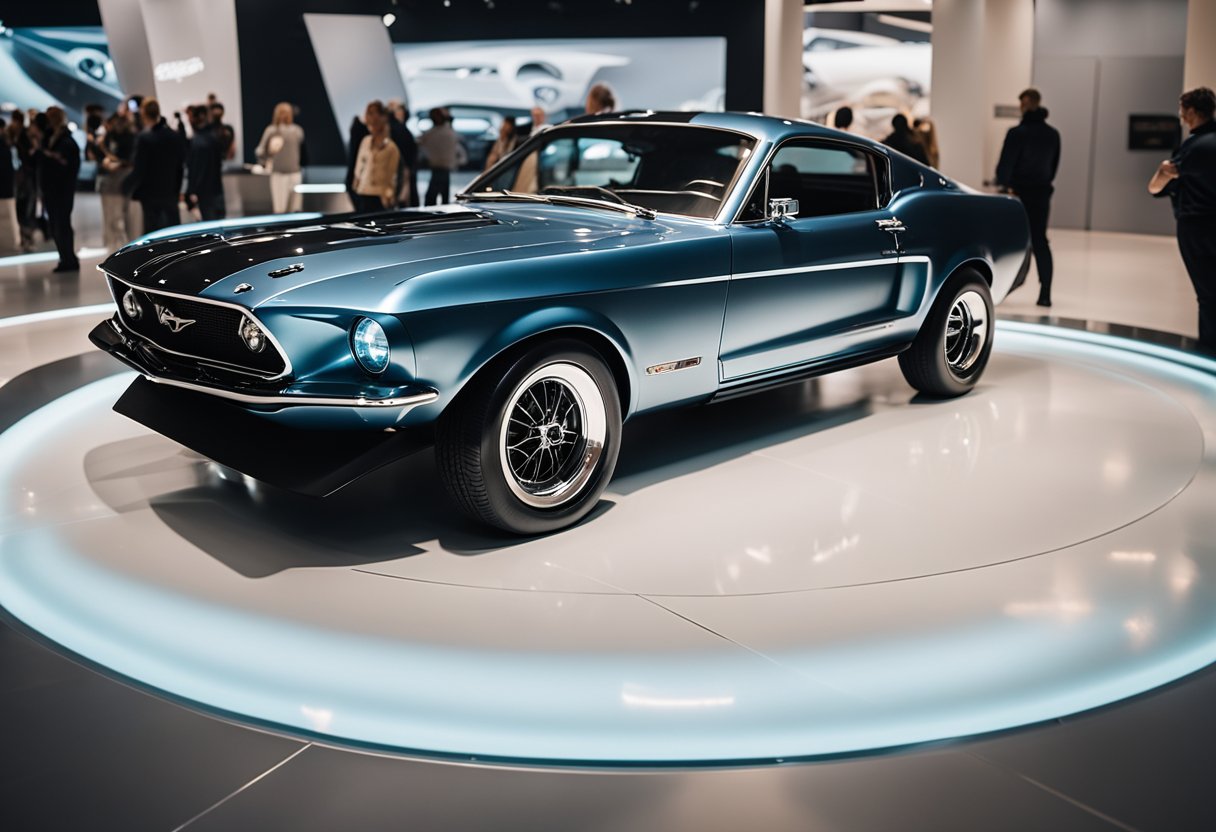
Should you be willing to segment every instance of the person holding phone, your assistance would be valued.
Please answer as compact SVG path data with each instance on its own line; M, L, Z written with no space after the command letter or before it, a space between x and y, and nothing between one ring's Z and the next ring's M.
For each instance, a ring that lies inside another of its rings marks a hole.
M1201 87L1186 92L1179 98L1179 118L1190 134L1170 159L1161 162L1148 185L1149 193L1155 197L1170 197L1173 206L1179 250L1196 292L1199 315L1199 342L1205 351L1216 356L1216 120L1216 93L1211 88Z

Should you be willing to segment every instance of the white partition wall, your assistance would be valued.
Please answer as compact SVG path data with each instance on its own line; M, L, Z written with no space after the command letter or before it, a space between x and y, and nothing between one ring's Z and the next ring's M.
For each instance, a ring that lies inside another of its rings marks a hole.
M1017 122L1017 118L997 114L997 107L1016 107L1018 94L1030 84L1034 35L1034 6L1031 0L937 0L933 5L932 117L937 124L943 171L973 187L980 187L984 181L992 179L1005 132Z
M126 94L150 94L155 88L152 59L149 52L148 37L144 27L143 15L139 0L99 0L99 9L120 86Z
M370 100L406 100L406 92L386 27L378 16L321 14L309 13L304 18L331 105L344 141L352 118L361 115Z
M1050 122L1061 133L1061 160L1055 183L1055 191L1051 207L1051 223L1054 227L1084 229L1089 227L1092 198L1093 151L1099 60L1091 56L1075 57L1042 57L1036 59L1034 67L1034 84L1043 92Z
M1204 86L1216 88L1216 48L1213 48L1216 40L1216 0L1189 0L1187 12L1187 26L1185 52L1184 87L1188 89Z
M240 70L234 0L99 0L99 6L121 85L128 94L156 95L166 117L190 104L204 102L211 92L225 105L228 120L235 128L237 148L242 146Z
M1183 85L1183 50L1188 37L1187 0L1036 0L1034 83L1042 92L1051 122L1061 131L1062 160L1052 207L1052 225L1056 227L1144 233L1173 233L1173 218L1167 201L1149 199L1144 187L1158 163L1169 151L1128 149L1129 115L1174 115ZM1202 5L1205 0L1191 0L1192 6ZM1210 55L1211 30L1205 49Z
M801 93L803 81L802 46L803 16L803 0L766 0L765 15L764 106L764 113L798 119L801 114Z

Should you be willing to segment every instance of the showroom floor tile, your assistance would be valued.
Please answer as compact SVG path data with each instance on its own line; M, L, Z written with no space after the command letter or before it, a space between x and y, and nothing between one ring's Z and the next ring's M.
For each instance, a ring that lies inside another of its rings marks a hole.
M224 723L127 687L72 664L0 623L0 664L7 678L10 669L36 668L41 684L0 690L0 713L4 713L0 758L0 829L16 830L105 828L130 832L172 829L299 748L300 742Z
M625 772L609 773L490 769L416 763L313 747L186 827L187 832L250 832L278 827L304 832L340 829L449 829L512 832L519 830L579 830L583 832L623 832L640 829L682 829L712 832L754 829L766 832L848 830L852 832L887 832L898 829L1018 831L1034 829L1079 832L1126 829L1021 778L963 753L944 751L787 768L653 773Z
M1038 727L968 744L971 753L1037 781L1143 830L1216 830L1216 800L1212 799L1212 774L1216 767L1216 715L1211 704L1216 701L1216 671L1210 668L1182 681L1122 705L1063 719L1058 725Z

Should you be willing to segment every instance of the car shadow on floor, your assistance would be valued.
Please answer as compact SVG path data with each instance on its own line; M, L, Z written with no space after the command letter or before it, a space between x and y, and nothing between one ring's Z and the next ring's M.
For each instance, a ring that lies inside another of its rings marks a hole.
M264 577L292 568L350 568L399 560L439 550L445 555L486 556L528 543L530 538L511 536L479 525L458 512L442 489L432 453L427 449L386 467L325 498L311 498L268 487L225 470L157 435L147 435L95 448L86 459L86 475L96 495L118 514L148 510L181 538L245 577ZM877 407L906 404L912 392L887 383L886 372L876 380L839 373L827 391L819 379L713 405L668 411L631 420L623 435L622 453L608 495L582 523L594 523L613 510L612 494L627 496L654 484L715 466L750 453L865 418Z

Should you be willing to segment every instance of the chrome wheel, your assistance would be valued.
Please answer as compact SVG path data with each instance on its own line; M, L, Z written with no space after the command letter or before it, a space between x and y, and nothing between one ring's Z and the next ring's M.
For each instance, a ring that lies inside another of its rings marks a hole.
M987 307L984 300L977 291L967 291L957 298L947 317L944 347L946 362L951 372L958 377L965 377L983 353L988 337Z
M539 368L527 376L510 395L499 438L501 465L508 486L514 495L527 505L537 508L554 508L578 496L593 474L603 451L607 428L603 395L592 376L579 365L562 362Z

